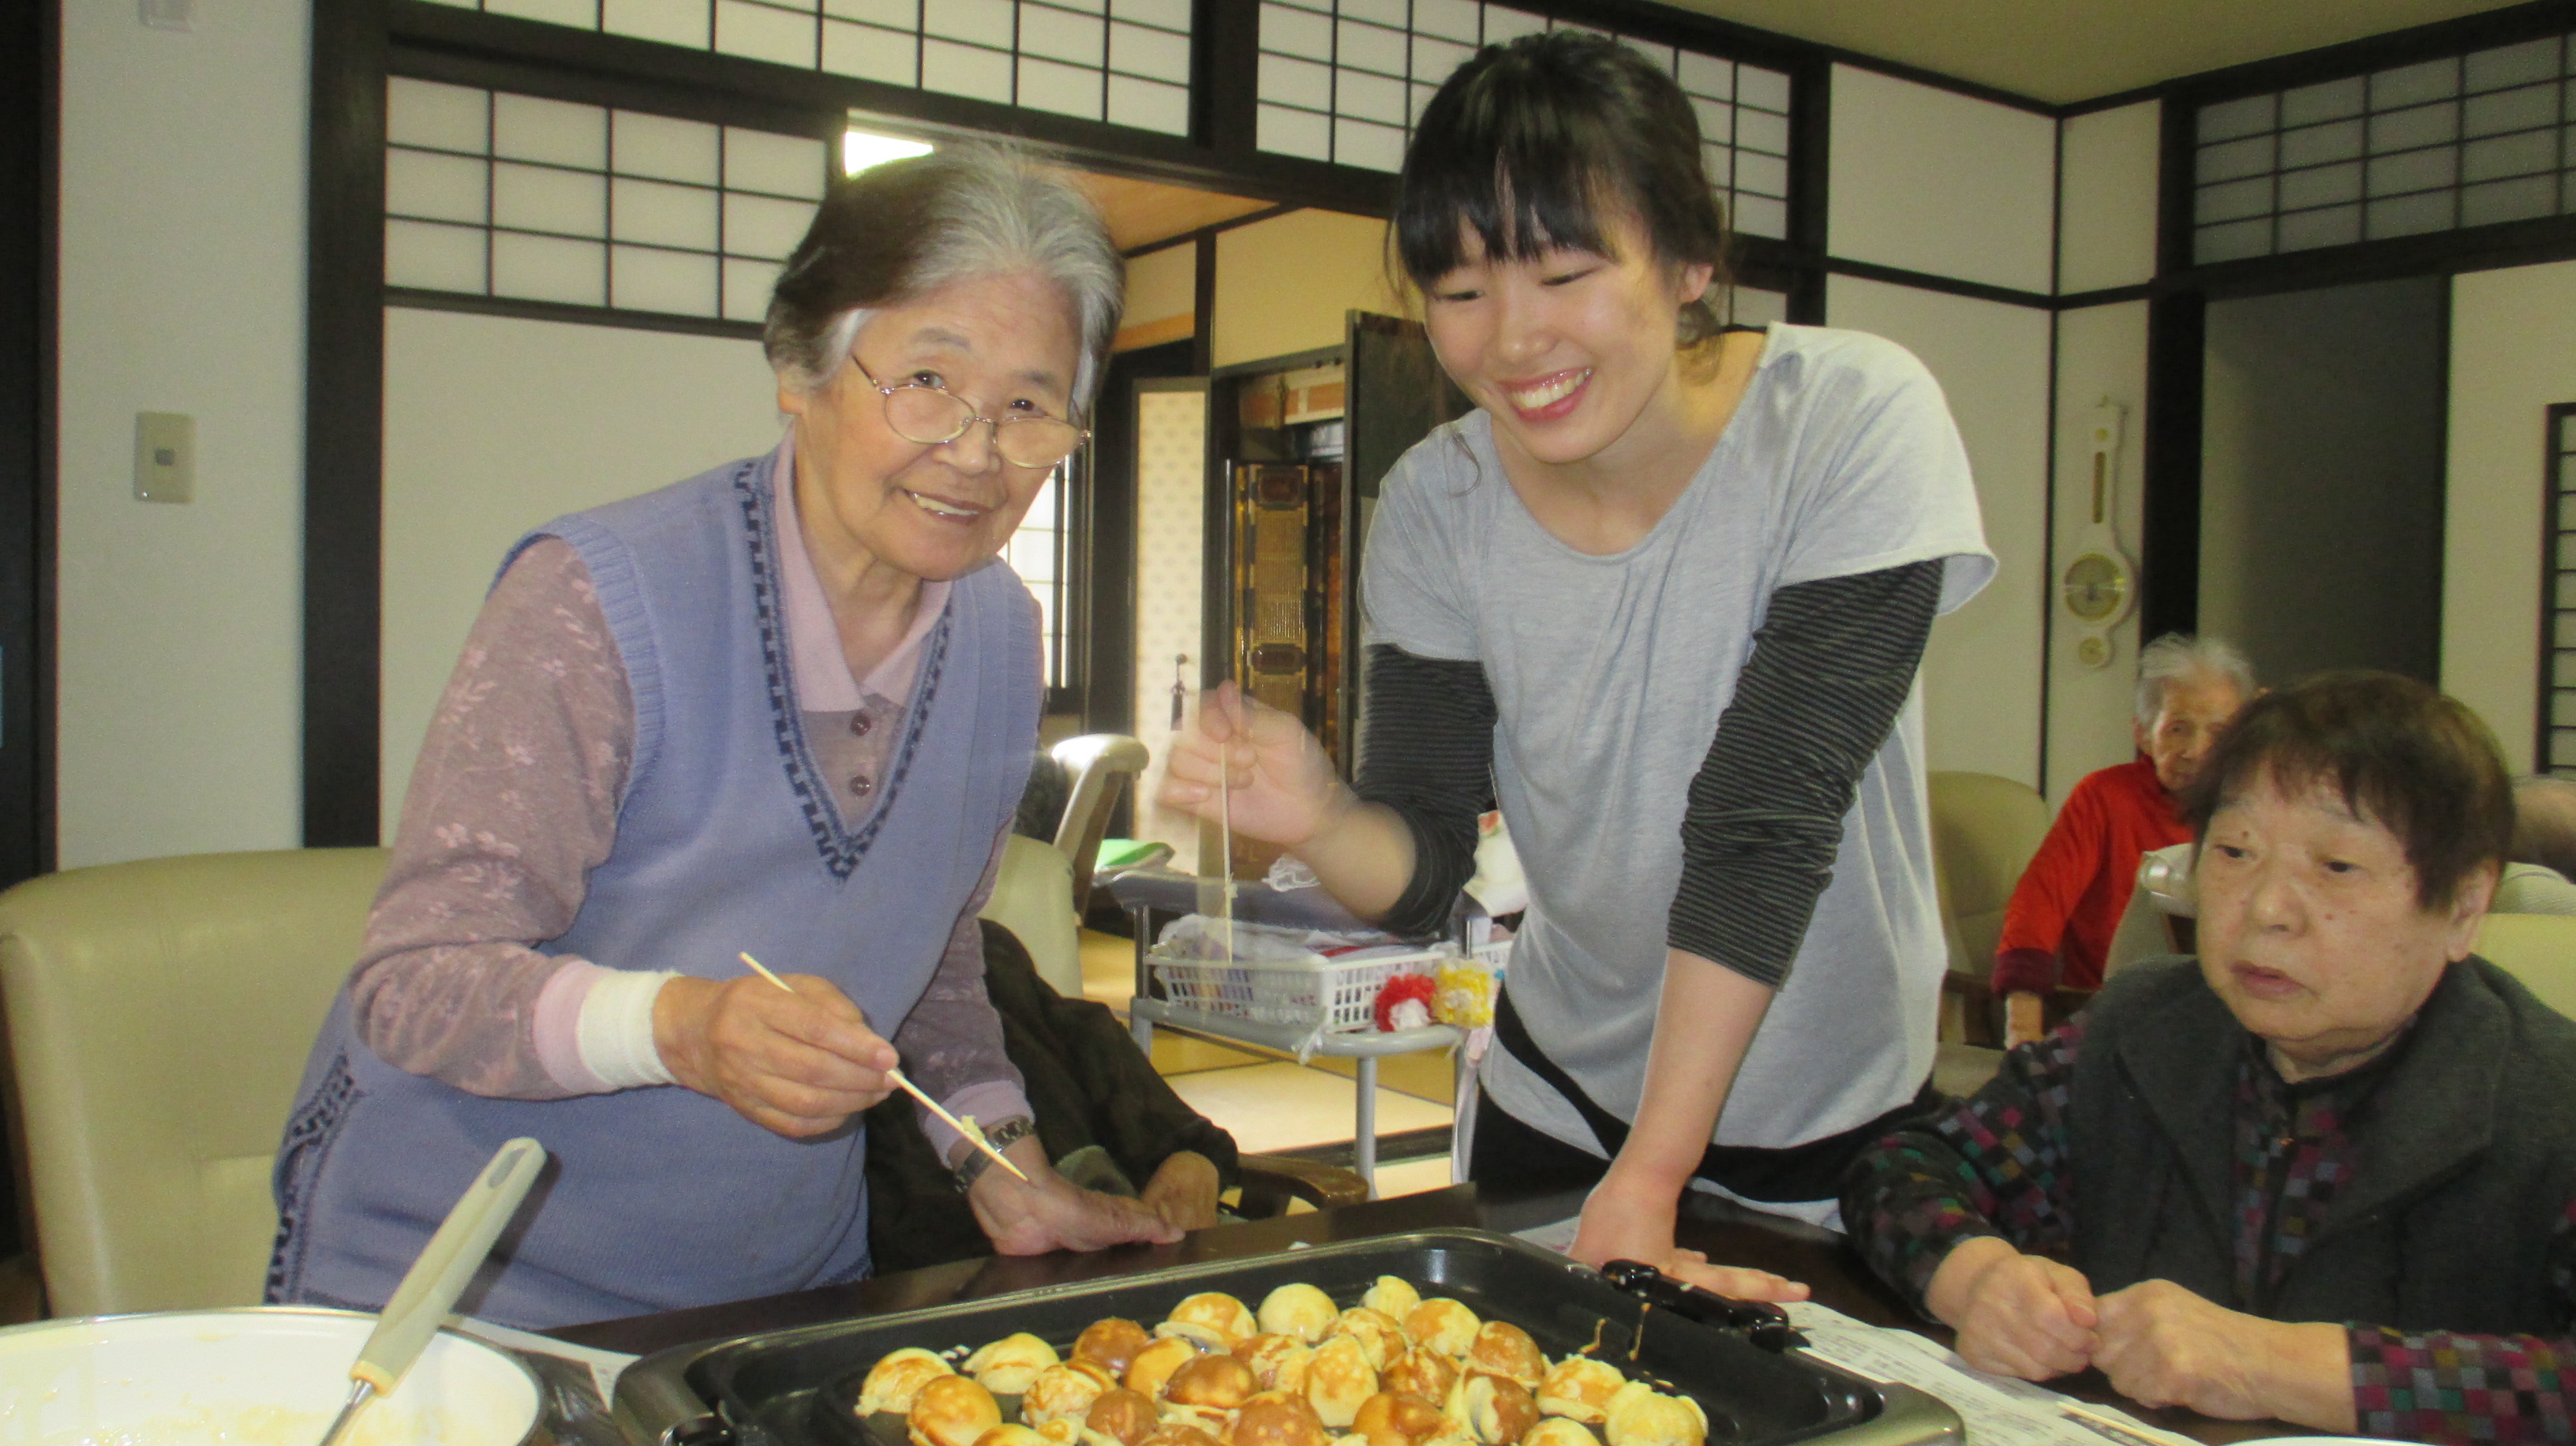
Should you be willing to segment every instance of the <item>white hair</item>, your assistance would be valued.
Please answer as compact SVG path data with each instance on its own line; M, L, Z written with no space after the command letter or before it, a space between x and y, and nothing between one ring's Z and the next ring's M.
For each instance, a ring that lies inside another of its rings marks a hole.
M1019 150L986 142L948 144L929 155L873 168L836 185L783 272L764 329L764 347L783 384L810 395L828 386L848 359L857 334L873 311L971 279L1033 271L1061 288L1075 323L1079 351L1071 395L1076 413L1086 410L1123 310L1124 264L1094 207L1075 186Z
M2220 638L2168 633L2150 642L2140 654L2134 705L2136 723L2143 728L2152 728L2163 707L2168 689L2176 683L2203 681L2227 684L2243 702L2256 694L2253 669L2241 651Z

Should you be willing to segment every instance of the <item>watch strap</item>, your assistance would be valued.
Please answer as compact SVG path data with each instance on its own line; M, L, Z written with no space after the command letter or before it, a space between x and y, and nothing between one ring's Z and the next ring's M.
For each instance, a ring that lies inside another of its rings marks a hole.
M986 1142L997 1152L1036 1132L1033 1119L1027 1116L1014 1116L984 1132ZM967 1191L993 1164L992 1157L977 1149L969 1141L966 1154L951 1172L961 1193Z

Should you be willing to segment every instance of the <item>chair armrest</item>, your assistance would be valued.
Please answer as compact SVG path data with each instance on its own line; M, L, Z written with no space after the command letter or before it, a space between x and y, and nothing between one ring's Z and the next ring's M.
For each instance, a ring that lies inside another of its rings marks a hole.
M1284 1213L1290 1199L1303 1200L1318 1209L1365 1202L1370 1197L1367 1182L1353 1170L1286 1156L1246 1153L1238 1157L1242 1215L1251 1218L1263 1218Z
M1997 1018L2000 1008L1985 978L1951 969L1942 975L1942 993L1946 1001L1957 1000L1961 1043L1987 1048L2001 1047L2001 1031Z
M1949 970L1942 977L1942 992L1946 1000L1958 1000L1960 1008L1961 1043L1987 1048L2003 1047L2002 1002L1993 993L1986 979ZM2052 1030L2090 1003L2095 991L2056 987L2043 996L2043 1028Z

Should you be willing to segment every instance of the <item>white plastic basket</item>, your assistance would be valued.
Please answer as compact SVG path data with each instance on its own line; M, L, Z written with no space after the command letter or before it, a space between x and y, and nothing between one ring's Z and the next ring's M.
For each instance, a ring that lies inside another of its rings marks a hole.
M1373 1029L1374 1002L1387 981L1400 975L1430 975L1441 960L1456 957L1447 950L1433 949L1352 961L1257 963L1240 961L1229 963L1167 957L1150 949L1147 958L1171 1005L1204 1013L1333 1032Z

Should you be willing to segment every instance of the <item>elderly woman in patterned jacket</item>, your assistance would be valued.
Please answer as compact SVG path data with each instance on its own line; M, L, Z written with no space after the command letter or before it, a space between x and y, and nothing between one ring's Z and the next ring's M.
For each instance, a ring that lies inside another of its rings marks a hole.
M1122 262L1080 194L1003 152L967 147L879 167L835 186L778 282L764 333L788 434L773 453L536 528L506 559L429 731L359 962L320 1035L275 1170L282 1221L268 1297L374 1309L498 1143L528 1133L551 1150L556 1168L470 1309L509 1324L545 1327L818 1286L862 1277L869 1268L862 1111L886 1097L895 1065L957 1115L976 1117L1022 1173L974 1172L968 1200L996 1249L1016 1253L1179 1236L1150 1205L1077 1191L1048 1168L984 987L977 916L1032 759L1043 694L1035 602L997 557L1049 472L1069 454L1121 306ZM984 1159L935 1118L924 1125L963 1179ZM737 962L747 952L786 977L784 991Z
M2123 970L2083 1014L2009 1056L1993 1083L1953 1111L1891 1135L1852 1168L1844 1214L1875 1269L1932 1317L1952 1325L1972 1365L2036 1380L2095 1366L2126 1396L2229 1418L2275 1418L2336 1431L2443 1441L2566 1440L2576 1385L2576 1027L2471 950L2513 828L2512 792L2492 738L2465 707L2408 678L2326 674L2249 703L2184 799L2196 833L2201 955Z

